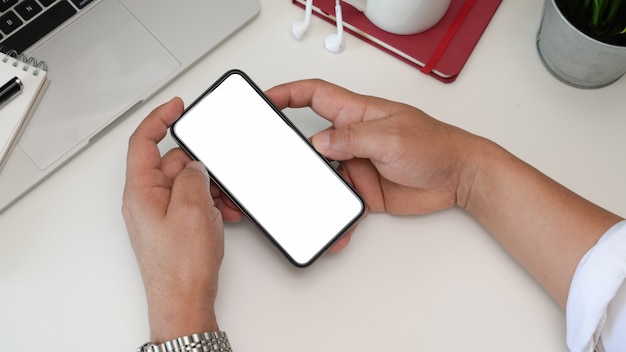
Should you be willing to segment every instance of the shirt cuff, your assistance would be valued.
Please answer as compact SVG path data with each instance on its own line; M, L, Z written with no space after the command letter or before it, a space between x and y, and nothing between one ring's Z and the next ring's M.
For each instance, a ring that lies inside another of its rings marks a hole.
M571 352L592 352L599 341L608 318L613 323L617 320L612 315L614 311L618 315L625 310L617 304L610 305L620 290L626 277L626 219L611 227L583 257L579 263L572 280L566 308L567 344ZM610 336L603 336L603 339L610 338Z

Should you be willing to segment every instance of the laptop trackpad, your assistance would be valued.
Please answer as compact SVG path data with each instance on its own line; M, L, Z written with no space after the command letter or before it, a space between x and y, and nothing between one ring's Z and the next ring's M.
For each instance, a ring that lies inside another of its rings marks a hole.
M44 170L69 151L83 143L142 98L179 66L179 62L167 52L143 26L117 1L104 1L84 15L64 31L32 52L32 56L47 62L50 85L21 139L19 145L40 169ZM97 11L111 11L110 16L101 16ZM114 23L104 18L115 19Z

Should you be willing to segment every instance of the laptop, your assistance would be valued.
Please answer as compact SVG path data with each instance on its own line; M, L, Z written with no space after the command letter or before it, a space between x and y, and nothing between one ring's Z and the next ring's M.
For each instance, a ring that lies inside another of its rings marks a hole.
M0 46L46 62L50 83L38 107L0 175L0 213L6 209L78 153L111 128L177 76L254 18L260 10L260 0L0 0ZM43 34L43 39L31 38Z

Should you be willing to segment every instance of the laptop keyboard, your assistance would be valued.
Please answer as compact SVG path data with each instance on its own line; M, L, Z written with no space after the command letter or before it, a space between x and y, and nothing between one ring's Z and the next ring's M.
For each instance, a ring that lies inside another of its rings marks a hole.
M0 0L0 46L5 51L10 50L14 50L21 53L47 34L75 15L94 0Z

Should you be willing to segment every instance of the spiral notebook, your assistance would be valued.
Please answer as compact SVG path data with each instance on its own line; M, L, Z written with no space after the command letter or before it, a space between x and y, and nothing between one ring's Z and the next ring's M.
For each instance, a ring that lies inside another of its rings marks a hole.
M22 82L22 88L20 92L5 103L0 108L0 173L7 160L10 153L11 152L37 106L49 82L47 75L47 68L45 63L36 60L23 55L19 55L15 52L10 52L5 54L1 54L0 65L0 85L5 83L16 77Z

